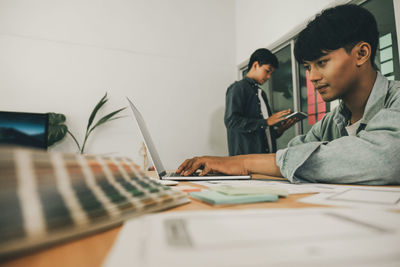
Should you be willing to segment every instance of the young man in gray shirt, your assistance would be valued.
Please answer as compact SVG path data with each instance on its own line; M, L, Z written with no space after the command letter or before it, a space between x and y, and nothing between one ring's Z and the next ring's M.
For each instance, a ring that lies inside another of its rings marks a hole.
M390 81L377 71L374 62L378 41L378 33L376 21L370 12L358 5L342 5L322 11L299 35L295 45L295 55L298 62L304 65L309 72L310 80L323 99L328 102L337 99L341 100L340 105L315 124L307 134L298 136L291 140L286 149L280 150L275 154L258 154L229 157L197 157L187 160L179 167L178 172L189 175L199 168L203 168L202 175L212 172L220 172L230 174L241 174L258 173L276 176L282 176L293 182L305 181L327 183L363 184L374 185L389 185L400 184L400 82Z

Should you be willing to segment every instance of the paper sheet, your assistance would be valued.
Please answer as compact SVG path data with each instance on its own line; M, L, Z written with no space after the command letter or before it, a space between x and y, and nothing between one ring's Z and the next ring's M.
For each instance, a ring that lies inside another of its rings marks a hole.
M337 190L337 186L333 185L323 184L315 184L311 183L299 184L292 184L287 181L276 181L257 179L252 180L248 180L240 181L236 180L222 181L208 181L194 182L194 183L209 187L219 186L219 185L242 186L244 187L249 186L269 186L277 188L286 189L289 194L298 194L311 193L330 192L334 192Z
M342 189L333 193L323 193L300 199L299 202L318 204L339 206L344 207L355 207L377 209L387 209L400 210L400 188L391 188L372 186L349 186L341 188Z
M126 223L121 231L113 248L106 261L105 266L234 266L374 266L400 266L400 214L374 210L359 210L326 208L289 210L285 209L257 210L230 210L166 213L146 216Z

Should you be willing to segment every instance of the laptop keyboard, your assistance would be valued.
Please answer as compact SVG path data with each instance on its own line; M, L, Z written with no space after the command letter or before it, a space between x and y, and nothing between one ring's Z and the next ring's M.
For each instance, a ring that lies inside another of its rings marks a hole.
M182 174L177 173L175 172L171 172L173 173L168 173L167 176L170 177L182 177ZM199 172L196 172L190 175L191 176L199 176Z
M173 173L169 173L165 176L170 177L182 177L182 175L175 172L171 172ZM226 176L226 174L218 173L210 173L208 174L204 175L206 176ZM200 172L195 172L188 176L190 177L196 177L200 176Z

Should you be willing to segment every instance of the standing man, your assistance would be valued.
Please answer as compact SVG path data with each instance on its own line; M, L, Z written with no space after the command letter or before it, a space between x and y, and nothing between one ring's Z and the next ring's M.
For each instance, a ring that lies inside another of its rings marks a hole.
M226 94L226 107L224 119L227 131L229 154L231 156L245 154L268 153L276 153L276 138L280 137L284 131L294 124L297 120L289 120L275 128L274 125L283 120L282 117L290 113L290 109L285 110L272 114L265 92L259 86L264 84L270 77L274 70L278 68L278 59L268 49L262 48L257 50L251 55L248 67L249 71L246 76L240 81L235 82L228 87Z

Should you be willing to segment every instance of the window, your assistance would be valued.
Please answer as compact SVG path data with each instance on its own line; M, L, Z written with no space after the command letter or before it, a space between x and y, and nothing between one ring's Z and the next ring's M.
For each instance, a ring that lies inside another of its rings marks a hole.
M301 63L298 65L299 73L300 95L300 110L308 114L308 118L302 121L302 127L303 133L308 132L311 128L317 121L321 120L326 113L330 111L330 104L323 101L321 97L315 89L313 85L308 78L308 72Z
M264 84L263 88L267 94L270 105L273 113L290 108L294 112L293 92L292 75L292 65L291 46L291 42L285 46L277 51L273 51L277 57L279 62L279 68L275 70L271 78L268 82ZM285 132L281 137L277 139L277 145L278 149L285 148L287 144L295 135L295 127L292 127Z
M375 17L378 23L379 39L379 44L375 58L375 62L382 74L391 80L400 80L400 74L399 55L398 44L395 21L394 7L393 0L371 0L362 4L362 6L370 11Z

